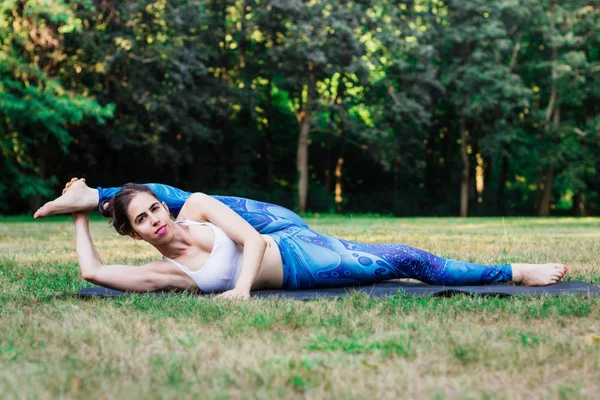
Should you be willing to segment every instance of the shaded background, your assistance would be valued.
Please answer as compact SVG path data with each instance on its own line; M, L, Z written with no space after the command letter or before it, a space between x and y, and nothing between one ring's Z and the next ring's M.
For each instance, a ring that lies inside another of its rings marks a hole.
M130 181L168 183L190 191L238 195L277 203L304 212L371 212L399 215L583 215L600 213L600 179L596 173L600 160L600 1L514 0L391 1L387 0L330 1L273 0L45 1L4 0L0 5L0 213L29 213L58 193L62 183L72 176L85 176L91 185L114 186Z

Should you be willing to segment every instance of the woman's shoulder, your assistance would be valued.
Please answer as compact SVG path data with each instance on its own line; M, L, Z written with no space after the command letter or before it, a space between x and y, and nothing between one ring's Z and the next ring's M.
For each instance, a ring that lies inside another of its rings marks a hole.
M177 216L176 220L185 220L202 221L201 214L202 216L202 210L206 201L206 199L211 197L201 192L195 192L186 200L178 215Z

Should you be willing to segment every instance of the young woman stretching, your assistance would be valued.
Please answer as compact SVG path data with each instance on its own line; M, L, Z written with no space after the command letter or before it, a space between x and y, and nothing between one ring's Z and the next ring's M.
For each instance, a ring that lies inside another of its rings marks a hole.
M280 206L241 198L190 193L165 185L155 184L128 184L120 188L89 188L84 181L73 178L67 185L61 197L44 205L35 213L34 219L58 213L73 213L76 235L76 247L83 278L98 285L129 291L181 290L196 289L205 292L222 292L218 298L248 298L251 290L268 289L300 289L367 284L388 279L411 278L438 285L476 285L511 281L532 286L553 284L563 278L568 268L562 264L519 264L485 265L445 259L412 247L396 244L368 244L352 242L327 236L310 229L298 215ZM111 218L118 233L149 242L163 255L163 259L140 267L121 265L103 265L93 244L89 230L89 211L99 205L100 213ZM176 216L176 221L170 218L169 212Z

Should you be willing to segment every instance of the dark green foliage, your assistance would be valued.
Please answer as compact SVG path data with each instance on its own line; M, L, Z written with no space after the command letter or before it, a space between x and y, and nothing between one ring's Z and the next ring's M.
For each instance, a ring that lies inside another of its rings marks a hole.
M33 200L52 195L57 181L54 167L68 150L73 138L68 130L85 120L93 120L97 125L112 116L113 106L102 107L94 98L88 96L86 88L64 85L61 64L70 58L63 48L64 37L77 34L82 30L81 22L65 1L55 1L52 8L35 1L4 1L0 7L0 145L2 152L0 183L0 195L3 199L12 198L16 200ZM0 210L26 210L18 201L9 203L3 200L0 204Z
M600 209L600 180L596 175L600 154L600 1L567 1L414 0L308 1L301 0L79 1L52 0L49 4L31 0L8 0L0 8L0 212L29 212L56 194L61 182L73 176L85 176L92 185L109 186L132 181L169 183L189 190L253 197L295 208L303 167L296 163L303 136L308 141L306 209L317 212L368 212L401 215L464 215L597 213Z

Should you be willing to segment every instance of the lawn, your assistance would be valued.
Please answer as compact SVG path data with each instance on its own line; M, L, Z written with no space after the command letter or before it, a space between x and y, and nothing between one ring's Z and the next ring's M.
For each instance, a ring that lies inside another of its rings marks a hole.
M412 298L401 295L373 300L357 292L337 300L297 301L256 299L240 302L225 302L184 293L162 297L138 295L117 299L78 300L69 296L86 283L78 276L72 222L65 216L34 222L27 217L1 217L0 224L0 395L2 399L107 398L174 398L194 396L204 398L477 398L596 398L600 392L600 297L567 296L538 298L493 298L458 296L450 298ZM446 257L484 263L525 262L563 262L570 266L568 279L600 284L600 219L480 218L476 219L343 217L324 216L306 219L312 228L353 241L401 243L421 248ZM137 265L158 258L158 253L149 246L117 235L105 221L95 220L90 224L95 243L104 261Z

